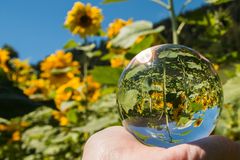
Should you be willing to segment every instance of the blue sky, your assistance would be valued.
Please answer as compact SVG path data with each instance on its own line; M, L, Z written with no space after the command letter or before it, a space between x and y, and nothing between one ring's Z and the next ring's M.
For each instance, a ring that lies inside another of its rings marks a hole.
M73 4L78 0L3 0L0 4L0 47L4 44L9 44L15 48L19 53L21 59L29 59L31 63L35 63L43 59L43 58L57 50L61 49L66 42L70 39L81 40L76 36L72 36L70 32L62 27L66 16L67 11L71 9ZM168 12L150 0L129 0L125 2L105 5L101 4L101 0L82 0L83 3L90 3L101 8L105 18L102 25L105 30L109 23L116 18L121 18L125 19L132 18L135 20L146 20L156 22L164 18L168 17ZM186 9L189 10L205 5L203 0L194 0ZM185 0L175 0L176 10L179 11L179 9Z

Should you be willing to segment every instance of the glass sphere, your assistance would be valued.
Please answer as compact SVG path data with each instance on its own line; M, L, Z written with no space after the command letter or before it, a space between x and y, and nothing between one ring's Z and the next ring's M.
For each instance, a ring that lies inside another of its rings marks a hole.
M124 70L119 81L117 96L117 102L121 119L124 127L139 140L145 144L150 145L163 147L167 148L179 144L186 143L200 139L209 136L215 126L222 104L223 96L221 83L218 76L211 63L197 51L181 45L166 44L149 48L141 52L133 58L129 64Z

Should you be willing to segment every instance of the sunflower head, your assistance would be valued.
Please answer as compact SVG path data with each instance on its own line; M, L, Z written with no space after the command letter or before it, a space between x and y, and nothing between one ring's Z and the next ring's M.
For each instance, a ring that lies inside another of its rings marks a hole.
M92 35L96 34L99 30L100 29L102 20L103 20L103 16L100 9L94 6L91 6L91 4L84 5L84 4L80 2L76 2L73 7L68 13L65 21L65 25L72 33L73 34L80 35L81 37L85 37L88 35Z
M116 56L118 57L114 57L110 59L111 67L113 68L126 67L129 62L130 61L121 56Z
M85 99L85 87L84 83L81 82L80 78L76 77L74 77L69 81L61 86L56 90L56 94L55 99L54 99L57 106L57 108L61 110L61 105L63 102L72 101L80 101Z
M130 24L134 22L132 21L134 20L130 19L126 21L122 19L116 19L111 23L110 23L108 28L107 31L108 38L111 39L114 37L120 32L121 28Z
M33 76L34 70L31 66L27 60L21 61L21 60L17 58L14 58L10 60L10 65L11 63L12 69L11 80L19 83L24 83L28 80L30 80Z
M3 49L0 48L0 68L2 68L4 72L8 72L9 70L7 63L10 58L10 54L7 50Z
M73 56L71 52L65 53L64 51L60 50L46 58L40 65L41 69L41 72L40 77L46 79L50 80L51 85L58 87L66 83L76 75L80 73L79 69L80 65L78 62L73 59Z

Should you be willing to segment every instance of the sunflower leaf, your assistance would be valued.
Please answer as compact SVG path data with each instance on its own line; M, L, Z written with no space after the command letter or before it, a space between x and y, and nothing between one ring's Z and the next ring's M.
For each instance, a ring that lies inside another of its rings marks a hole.
M112 40L111 41L112 46L115 47L128 48L134 44L136 40L139 36L143 36L146 35L160 32L164 30L164 26L160 26L156 28L153 28L153 24L151 22L147 21L137 21L133 23L124 27L121 29L119 34Z
M211 4L218 5L225 3L231 2L233 0L205 0L206 2Z
M122 70L123 69L118 68L114 68L103 66L97 66L99 67L95 67L92 71L92 73L94 80L100 83L105 84L116 85L118 82L118 80L121 74Z
M106 4L118 2L123 2L128 0L105 0L101 3Z
M236 77L235 77L227 81L223 87L224 93L224 103L233 103L238 100L240 99L240 77L238 76Z
M70 49L75 48L80 45L74 40L72 39L68 41L67 42L64 46L63 49Z

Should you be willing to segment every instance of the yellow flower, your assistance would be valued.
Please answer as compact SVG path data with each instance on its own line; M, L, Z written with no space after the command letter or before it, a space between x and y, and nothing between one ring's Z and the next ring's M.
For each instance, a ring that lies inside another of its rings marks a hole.
M57 111L53 111L52 114L55 120L56 118L57 122L58 120L61 126L66 126L69 122L67 118L64 114L64 113Z
M31 79L33 71L34 71L33 69L27 60L23 61L19 60L21 59L13 58L15 59L11 59L10 62L13 68L13 71L11 76L11 80L20 83L26 82L26 81Z
M151 96L152 102L153 109L154 108L158 110L159 109L163 109L164 107L163 97L163 93L161 92L154 92L149 96Z
M213 64L213 68L217 71L219 70L220 66L217 64Z
M20 131L16 131L14 132L13 132L12 136L12 140L15 141L19 141L21 139L21 135Z
M6 125L2 124L0 124L0 132L7 131L8 129L8 127Z
M25 94L29 96L29 97L34 99L33 96L34 95L39 94L37 95L42 95L41 97L37 97L43 99L48 99L48 95L50 90L51 90L50 83L48 80L40 79L32 79L34 80L27 81L26 84L27 87L23 89L24 93Z
M94 81L93 80L92 76L87 76L86 80L85 80L87 84L87 98L89 102L95 102L100 96L100 87L101 87L99 83Z
M69 123L67 118L64 116L63 115L60 119L60 124L61 126L65 126Z
M198 118L194 123L194 127L199 127L202 123L203 119L202 118Z
M107 31L108 38L110 39L114 37L120 32L121 28L130 24L132 24L133 20L131 19L130 19L126 21L122 19L116 19L111 23L110 23L108 28Z
M173 108L173 104L169 102L167 102L166 105L169 109Z
M65 84L61 86L57 89L55 99L54 99L57 106L60 110L60 107L62 103L67 101L74 100L79 101L86 98L84 93L86 88L85 87L84 82L83 84L80 80L80 78L75 77Z
M92 35L96 34L99 30L101 26L101 23L103 19L103 16L100 9L94 6L91 6L91 4L84 5L84 4L80 2L76 2L71 10L68 12L67 17L65 21L65 25L72 33L73 34L77 34L81 36L81 37L85 37L88 35Z
M31 124L25 121L21 121L20 124L21 127L25 128L29 126Z
M114 68L123 67L127 66L127 65L129 62L129 60L127 60L123 57L115 57L111 59L110 58L111 67Z
M9 70L8 65L7 67L7 63L10 58L10 54L7 50L3 49L0 48L0 68L2 68L4 72L8 72Z
M80 66L78 62L73 60L73 56L71 52L65 53L64 51L60 50L61 51L56 51L56 53L51 55L44 60L40 65L42 73L40 74L41 78L48 79L49 79L52 86L58 87L66 83L76 75L80 73L79 68Z
M173 110L173 118L176 122L177 121L180 119L180 116L179 116L182 112L183 109L180 107L179 107Z

